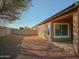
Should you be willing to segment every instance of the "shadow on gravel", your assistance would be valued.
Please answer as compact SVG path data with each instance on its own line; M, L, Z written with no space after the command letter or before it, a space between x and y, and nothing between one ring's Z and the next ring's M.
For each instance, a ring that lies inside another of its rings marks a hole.
M22 43L24 36L18 35L8 35L10 36L0 37L0 59L15 59L16 57L20 52L19 47L18 46Z
M70 55L68 56L64 55L66 56L61 55L63 56L58 55L60 56L51 56L53 57L45 56L40 56L30 52L26 49L20 46L21 47L19 47L21 52L20 53L17 58L18 59L79 59L79 57L75 55L71 55L70 57Z

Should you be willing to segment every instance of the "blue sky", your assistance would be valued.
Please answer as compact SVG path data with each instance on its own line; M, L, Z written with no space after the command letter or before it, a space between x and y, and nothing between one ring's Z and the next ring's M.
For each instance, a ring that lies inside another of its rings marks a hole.
M52 16L60 11L74 3L74 2L79 1L79 0L32 0L32 3L30 3L34 6L32 7L30 6L28 10L22 13L21 17L20 15L20 20L17 20L17 21L13 23L8 25L8 27L15 28L23 27L26 26L30 27L34 26L44 20Z

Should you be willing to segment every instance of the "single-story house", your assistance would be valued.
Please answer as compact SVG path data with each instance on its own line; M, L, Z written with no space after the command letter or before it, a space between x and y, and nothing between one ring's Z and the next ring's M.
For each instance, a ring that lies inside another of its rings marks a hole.
M64 41L62 40L66 41L70 41L73 42L74 48L75 51L78 56L79 54L79 2L77 2L73 4L65 9L54 15L47 19L36 25L36 28L38 31L39 36L45 38L49 38L53 41Z

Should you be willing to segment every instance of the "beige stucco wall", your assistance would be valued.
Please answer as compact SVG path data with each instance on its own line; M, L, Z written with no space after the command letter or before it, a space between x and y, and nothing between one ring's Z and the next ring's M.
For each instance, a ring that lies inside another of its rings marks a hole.
M10 35L11 31L10 28L5 27L1 27L0 25L0 37L8 35Z
M61 16L61 18L63 19L59 19L58 17L58 20L54 21L52 21L52 41L60 41L64 42L64 41L68 42L72 42L73 41L72 36L73 32L72 34L72 26L73 28L72 24L73 20L72 19L72 15L66 16L65 15ZM60 38L54 37L54 23L65 23L69 24L69 37L58 37ZM63 17L64 16L64 18L62 18Z
M74 12L73 15L73 42L75 51L78 56L79 56L79 9L76 9L78 10Z
M44 25L40 25L40 27L39 25L37 31L38 29L38 36L43 38L44 39L45 39L44 34Z

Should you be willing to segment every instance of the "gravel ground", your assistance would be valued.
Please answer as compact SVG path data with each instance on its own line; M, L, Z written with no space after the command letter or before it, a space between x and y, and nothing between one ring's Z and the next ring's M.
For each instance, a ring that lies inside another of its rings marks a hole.
M2 58L5 59L79 59L78 57L68 51L66 51L67 49L66 50L63 48L61 48L52 43L47 40L41 38L37 36L27 36L23 35L25 36L21 35L8 35L10 36L1 37L0 40L0 56L3 56L1 55L6 56L10 56L8 57L0 57L0 59Z

